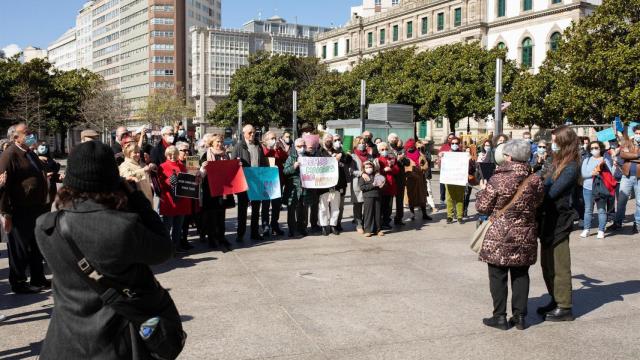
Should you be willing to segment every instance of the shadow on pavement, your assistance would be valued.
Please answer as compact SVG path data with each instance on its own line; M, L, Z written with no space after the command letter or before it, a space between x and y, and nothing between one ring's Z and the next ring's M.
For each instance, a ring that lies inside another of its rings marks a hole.
M575 317L578 318L590 313L610 303L618 301L624 301L624 296L640 293L640 280L630 280L611 284L601 285L603 281L581 274L579 275L574 275L573 278L581 281L582 287L573 290L573 312ZM542 318L536 314L536 309L540 306L546 305L550 300L548 294L540 297L530 298L528 303L529 311L528 321L530 321L530 325L535 325L542 322Z
M31 343L30 345L18 348L5 350L0 350L0 359L7 360L11 360L32 358L37 357L40 353L42 346L42 341L37 343Z
M178 268L187 268L195 266L199 263L204 262L216 260L218 259L215 257L207 257L203 258L194 259L188 258L175 258L168 261L164 264L153 267L153 271L156 275L165 273ZM198 252L194 253L190 252L189 254L185 254L185 256L190 256L198 253ZM205 251L200 252L201 253Z

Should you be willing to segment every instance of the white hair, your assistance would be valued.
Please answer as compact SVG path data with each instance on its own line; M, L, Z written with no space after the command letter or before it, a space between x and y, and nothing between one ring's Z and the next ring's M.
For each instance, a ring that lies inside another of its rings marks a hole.
M390 133L387 138L389 142L390 142L395 139L399 139L399 136L398 135L394 133Z
M161 134L163 135L172 133L174 132L174 128L171 126L164 126L161 130Z
M378 151L382 151L381 148L382 147L386 147L388 150L389 146L386 142L381 142L377 144L377 147Z

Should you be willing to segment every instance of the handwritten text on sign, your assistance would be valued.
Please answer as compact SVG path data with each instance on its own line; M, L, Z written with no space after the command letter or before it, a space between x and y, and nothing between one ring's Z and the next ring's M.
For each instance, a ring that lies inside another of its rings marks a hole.
M312 189L324 189L333 187L337 185L339 178L339 169L337 160L332 157L301 157L297 159L300 164L300 173L302 185L303 188Z
M268 167L248 167L243 168L248 187L248 196L251 201L258 201L271 200L281 198L281 189L278 168Z
M445 152L441 161L440 178L440 183L442 184L466 186L468 182L469 168L469 163L470 157L469 153L463 152Z

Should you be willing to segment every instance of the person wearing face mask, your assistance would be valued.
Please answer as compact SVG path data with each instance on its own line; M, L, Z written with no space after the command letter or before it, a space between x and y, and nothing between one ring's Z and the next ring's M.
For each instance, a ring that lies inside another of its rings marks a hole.
M348 183L351 178L350 169L351 169L353 160L351 155L344 151L340 135L334 135L333 147L335 154L339 154L342 161L339 164L340 168L341 176L344 175L345 180L344 187L341 192L339 212L338 220L337 224L337 228L340 233L344 230L341 225L343 217L345 200L346 194L346 190Z
M591 226L591 221L594 204L595 203L598 214L598 231L597 238L602 240L605 236L605 228L607 220L606 207L606 202L595 200L593 194L593 177L600 174L603 171L610 171L612 167L611 161L603 157L605 149L603 144L597 140L590 143L590 152L591 156L582 162L581 171L583 182L583 197L585 205L583 232L579 235L583 238L588 237Z
M378 151L377 146L374 142L372 133L369 131L364 131L361 136L365 139L365 141L366 149L370 156L372 156L375 160L379 155Z
M324 189L318 189L317 192L319 200L319 208L318 215L319 223L322 228L323 235L327 236L331 233L338 236L340 232L338 225L340 210L340 203L346 191L347 184L345 167L348 167L350 163L350 158L341 151L341 147L337 151L334 146L334 137L330 134L325 134L323 138L322 146L319 151L318 157L333 157L337 160L339 168L339 179L337 185L333 187Z
M115 141L111 147L116 159L117 165L121 164L124 160L123 147L126 143L124 142L132 135L125 126L121 126L116 129L115 137Z
M379 171L380 175L385 176L385 184L381 191L381 230L391 230L392 203L397 193L396 178L400 171L396 158L394 158L389 149L389 145L384 142L377 145L380 156L374 161L374 164Z
M497 147L500 145L505 144L508 140L509 142L509 136L508 136L505 134L498 134L494 139L495 146Z
M451 143L455 136L455 133L449 133L447 137L446 143L441 146L438 152L437 165L440 166L441 161L445 153L451 151ZM446 188L445 184L439 184L440 192L440 208L446 208Z
M49 185L49 193L47 203L48 208L54 201L57 193L57 184L62 182L62 177L59 172L60 172L61 165L52 158L48 144L44 141L39 141L35 151L43 165L47 178Z
M187 131L186 130L182 123L183 122L178 122L176 129L175 127L176 142L185 142L189 143Z
M580 153L582 162L583 161L588 158L591 157L590 150L590 141L589 137L580 137L581 144Z
M151 162L157 166L159 166L166 161L165 149L171 146L175 145L176 141L175 135L174 128L170 126L166 126L161 129L161 134L162 138L160 142L155 146L151 152Z
M390 147L389 149L393 157L396 157L400 171L396 177L397 191L395 198L395 206L396 210L394 218L394 225L399 226L405 225L403 221L406 184L405 166L406 167L410 166L410 162L405 154L406 150L403 146L402 141L396 133L391 133L388 137ZM414 140L413 147L415 151L415 142Z
M0 174L6 173L6 184L0 194L0 209L4 231L8 234L9 276L9 281L12 291L16 294L36 293L51 287L51 281L45 278L42 255L36 243L34 230L36 219L51 209L47 207L48 189L45 167L36 154L30 149L37 145L37 136L31 132L26 124L20 123L14 127L13 131L9 136L13 143L0 155ZM28 283L28 272L31 276Z
M638 228L640 225L640 125L636 125L633 129L634 134L632 138L626 140L620 150L620 154L619 158L622 163L622 175L620 183L620 194L614 224L609 227L609 230L616 231L621 229L628 200L630 199L632 190L635 194L636 208L634 213L635 221L632 226L631 230L631 234L638 234Z
M293 147L293 142L291 136L292 136L290 132L286 131L285 131L278 141L279 141L281 146L287 154L288 153L289 153Z
M404 148L408 165L404 166L404 172L406 188L406 199L411 215L411 220L415 220L415 207L421 208L423 220L433 220L427 213L426 205L427 193L425 174L428 169L428 163L424 155L418 149L415 140L410 138L406 142Z
M300 165L299 158L307 155L307 151L312 152L312 145L306 146L304 139L299 138L294 141L295 152L290 152L289 156L284 165L283 174L285 178L285 185L283 197L287 203L287 212L288 238L294 238L298 232L302 237L307 236L308 214L308 208L312 205L311 189L303 189L300 177Z
M453 224L454 210L458 220L458 224L463 225L464 201L466 186L453 185L447 184L446 187L446 198L447 220L447 224ZM451 152L459 152L463 151L460 139L454 136L451 143Z
M478 153L478 158L477 162L480 163L495 163L495 160L493 150L493 145L490 139L486 139L483 143L483 145L479 154Z
M284 182L284 175L283 173L284 165L288 157L287 151L283 148L282 143L277 140L276 134L272 131L268 131L263 137L263 142L262 146L265 157L274 159L273 161L279 172L279 177L282 185ZM282 202L282 198L280 198L267 201L262 201L262 218L263 234L268 234L269 227L272 236L281 236L285 234L280 228L278 223L280 215L280 211ZM269 221L269 207L271 207L271 218Z
M350 170L352 180L351 193L351 197L353 204L354 221L356 225L356 231L360 234L364 234L363 209L364 200L362 191L359 186L359 179L364 173L364 169L363 165L365 162L373 160L367 152L366 149L365 139L360 136L354 138L352 151L353 155Z
M364 202L364 233L365 237L370 237L375 234L379 236L385 236L380 223L381 219L381 191L384 186L384 182L380 180L381 176L376 170L375 162L369 161L365 161L363 165L364 172L358 180L358 187L361 189Z
M535 157L535 156L537 149L537 145L534 141L530 132L527 132L523 133L523 139L529 143L531 147L531 159L528 161L531 162Z

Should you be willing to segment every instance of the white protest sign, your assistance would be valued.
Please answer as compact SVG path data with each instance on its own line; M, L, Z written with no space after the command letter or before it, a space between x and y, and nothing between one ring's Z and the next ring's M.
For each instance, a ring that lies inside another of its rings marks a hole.
M440 183L442 184L466 186L468 182L470 153L465 152L445 152L441 161L440 176Z
M300 164L300 175L303 188L312 189L324 189L333 187L337 185L339 178L339 169L337 160L332 157L299 157L298 161Z

